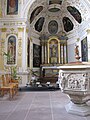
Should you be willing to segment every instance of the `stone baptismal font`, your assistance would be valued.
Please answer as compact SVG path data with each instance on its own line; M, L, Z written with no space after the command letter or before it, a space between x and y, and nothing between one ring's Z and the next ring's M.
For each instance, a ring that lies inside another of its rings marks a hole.
M81 63L79 60L80 58L77 53L77 58L76 56L77 61L73 63L58 67L59 69L59 73L60 85L61 91L69 96L70 100L69 104L67 106L66 104L66 109L68 113L77 114L75 115L85 116L90 115L90 105L89 107L87 103L90 99L90 64L88 63Z

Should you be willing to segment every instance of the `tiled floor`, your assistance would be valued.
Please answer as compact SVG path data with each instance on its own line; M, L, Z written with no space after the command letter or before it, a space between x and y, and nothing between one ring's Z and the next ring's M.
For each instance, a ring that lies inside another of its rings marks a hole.
M8 100L7 96L3 98L1 96L0 99L0 120L90 120L90 116L84 117L74 115L70 114L67 113L65 109L65 105L69 102L68 96L60 92L60 90L56 91L48 91L28 92L20 92L12 101Z

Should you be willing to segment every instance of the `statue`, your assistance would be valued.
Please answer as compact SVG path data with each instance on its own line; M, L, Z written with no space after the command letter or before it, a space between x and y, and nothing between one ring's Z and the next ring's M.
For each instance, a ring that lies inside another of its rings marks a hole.
M78 47L79 47L78 44L75 48L75 57L78 61L80 59Z
M56 57L56 47L53 45L51 49L51 55L52 57Z

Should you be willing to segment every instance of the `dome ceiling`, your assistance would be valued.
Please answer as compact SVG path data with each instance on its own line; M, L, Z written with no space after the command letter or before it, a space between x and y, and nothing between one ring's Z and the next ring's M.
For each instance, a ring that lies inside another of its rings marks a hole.
M82 23L83 20L84 10L87 11L83 5L81 1L82 0L42 0L41 5L40 3L36 4L35 2L33 3L30 9L29 17L30 23L30 25L34 26L34 29L38 32L42 32L46 33L45 32L49 34L57 34L61 31L66 32L66 33L71 31L73 30ZM82 11L83 9L83 13Z

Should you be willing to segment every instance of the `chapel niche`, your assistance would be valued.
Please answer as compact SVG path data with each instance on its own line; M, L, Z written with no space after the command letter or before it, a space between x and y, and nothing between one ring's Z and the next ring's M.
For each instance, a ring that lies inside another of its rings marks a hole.
M12 36L9 36L7 44L7 63L8 65L15 64L16 64L16 37L14 35L10 35Z

